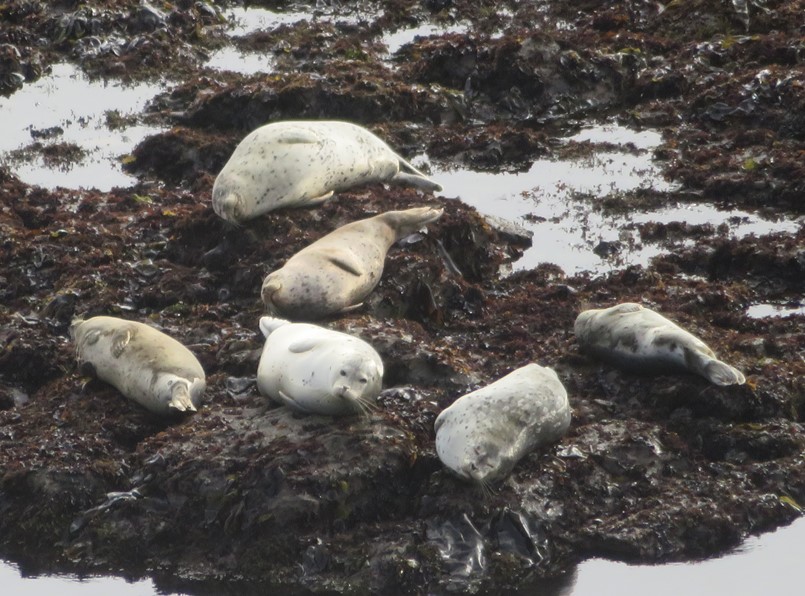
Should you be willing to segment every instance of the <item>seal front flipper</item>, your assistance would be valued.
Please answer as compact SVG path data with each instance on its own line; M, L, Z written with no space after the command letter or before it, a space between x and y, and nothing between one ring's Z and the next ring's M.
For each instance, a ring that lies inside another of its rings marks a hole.
M337 314L345 314L356 310L363 306L364 302L361 302L350 306L348 306L338 311Z
M293 399L284 393L280 390L277 390L278 396L285 406L289 407L297 411L307 412L308 410L302 406Z
M276 134L273 140L278 143L297 144L316 144L320 143L320 138L312 132L300 129L282 131Z
M334 191L330 191L322 195L308 199L306 199L301 203L305 206L314 206L322 204L329 200L334 195Z
M637 312L644 309L642 305L635 303L621 303L612 308L614 313L623 314Z
M351 254L346 253L341 255L329 255L325 258L327 260L338 268L358 277L361 277L363 274L361 265L357 261Z
M309 351L313 349L319 345L320 341L315 338L305 338L300 340L299 340L292 343L288 346L288 350L292 353L297 354L303 353Z
M132 326L126 326L115 331L112 339L111 352L114 357L118 358L121 356L135 334L137 330Z

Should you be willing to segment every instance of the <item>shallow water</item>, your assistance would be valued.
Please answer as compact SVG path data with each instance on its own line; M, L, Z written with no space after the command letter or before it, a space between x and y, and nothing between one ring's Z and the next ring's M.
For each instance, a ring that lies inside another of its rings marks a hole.
M216 70L233 72L245 75L250 75L258 73L267 73L274 71L275 59L272 53L268 53L246 52L234 47L224 47L214 52L203 66Z
M227 30L227 34L232 37L239 37L262 31L269 31L282 25L292 25L304 20L313 21L356 23L366 20L374 20L374 14L370 12L363 12L358 8L343 14L337 11L338 7L324 10L318 9L311 12L293 11L278 12L264 8L254 7L244 8L236 7L225 11L222 15L232 24Z
M785 317L795 315L805 315L805 305L796 306L764 303L749 306L746 310L747 316L751 318L762 318Z
M420 25L387 33L380 40L386 47L389 55L395 54L404 45L413 42L416 37L426 37L440 35L444 35L450 33L466 33L468 30L468 25L464 24L455 24L442 26L438 24L428 23L424 23Z
M566 577L548 582L537 582L516 592L523 596L675 596L682 594L693 596L728 594L732 596L757 596L761 594L797 594L793 584L801 555L800 546L805 538L805 517L784 528L756 537L749 538L735 550L723 556L698 562L660 565L632 565L600 559L586 560ZM69 574L32 577L22 577L16 565L0 560L0 583L4 593L19 596L43 596L49 594L64 596L82 596L114 594L118 596L146 596L177 593L158 591L151 579L130 583L118 577L79 578ZM256 587L244 593L261 593Z
M277 12L256 7L250 8L244 8L236 7L223 12L225 17L232 24L227 30L227 34L233 37L245 36L260 31L270 30L282 25L290 25L303 20L312 18L310 13L300 12Z
M533 245L514 266L515 270L532 268L544 262L554 263L570 274L585 272L601 274L630 265L647 265L651 258L668 251L666 247L641 241L637 225L650 222L726 225L729 235L739 237L777 232L796 232L802 223L792 218L767 220L755 214L739 210L721 211L706 203L686 203L655 210L623 213L605 213L595 207L606 196L642 189L664 192L673 190L673 185L663 178L660 166L653 161L651 152L660 142L660 134L652 130L634 131L622 126L607 124L588 127L565 141L607 143L606 149L583 158L566 160L541 159L534 162L527 172L517 173L476 172L465 168L444 168L437 165L431 166L431 177L444 186L443 196L458 198L484 213L508 219L535 233ZM593 250L602 243L618 243L619 249L614 255L601 257ZM623 150L613 150L611 144L621 145Z
M136 178L123 172L119 158L129 153L145 137L160 132L162 128L137 124L113 130L108 130L107 117L110 112L123 117L139 113L150 99L162 90L159 86L141 83L130 85L117 81L92 81L73 65L63 63L53 65L52 72L34 83L26 85L9 97L0 97L0 164L6 163L17 176L26 183L45 187L90 188L106 191L116 186L128 186L136 182ZM63 167L48 165L38 153L34 159L24 156L24 162L14 158L9 152L23 150L36 141L32 134L54 128L54 134L38 141L44 146L62 143L75 144L85 152L84 158ZM60 128L64 132L57 132L54 127Z
M17 566L0 559L0 585L3 589L4 594L16 596L47 596L55 593L61 596L106 596L110 594L117 596L151 596L159 593L152 580L144 580L136 582L128 582L124 579L116 577L99 577L81 578L68 574L28 577L22 576Z

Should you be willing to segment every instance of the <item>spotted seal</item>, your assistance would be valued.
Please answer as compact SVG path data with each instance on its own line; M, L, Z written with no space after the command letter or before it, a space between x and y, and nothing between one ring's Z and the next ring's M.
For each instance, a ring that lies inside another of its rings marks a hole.
M390 211L342 226L309 245L291 257L284 266L268 275L262 284L261 295L269 314L295 319L312 320L354 308L373 290L380 280L387 252L393 243L439 218L443 212L442 208L421 207L398 211Z
M717 359L713 351L702 341L658 313L635 303L623 303L608 308L585 310L578 315L574 325L574 332L582 349L609 363L622 368L639 372L657 373L687 371L700 375L717 385L743 384L746 378L739 370Z
M76 319L71 326L71 332L76 348L77 359L80 365L91 365L98 378L112 385L125 396L157 414L166 415L178 412L195 412L200 405L206 385L205 374L198 360L183 344L147 324L106 316L97 316L86 320Z
M328 200L335 192L366 183L388 181L411 185L427 191L441 191L442 187L432 181L393 151L386 143L364 128L348 122L336 121L283 121L265 125L253 131L242 140L215 180L212 195L213 210L223 219L237 224L282 207L314 206Z
M301 412L335 416L366 412L373 408L382 385L383 363L377 352L366 342L356 337L311 324L297 323L270 317L262 317L259 322L260 330L266 338L257 373L257 385L261 394Z
M570 425L571 413L567 393L554 370L531 362L486 386L461 397L439 414L435 422L437 455L445 466L460 477L486 485L502 479L509 474L517 462L531 450L557 440L564 435Z

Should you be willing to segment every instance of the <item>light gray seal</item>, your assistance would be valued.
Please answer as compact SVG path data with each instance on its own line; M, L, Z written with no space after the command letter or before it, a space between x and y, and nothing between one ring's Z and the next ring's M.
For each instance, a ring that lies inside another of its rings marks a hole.
M356 308L380 281L387 253L393 243L439 218L443 212L442 208L420 207L398 211L391 211L344 225L309 245L291 257L284 266L268 275L262 285L261 296L269 314L295 319L311 320Z
M609 308L586 310L579 314L574 325L574 332L582 349L611 364L631 371L651 373L678 372L691 372L702 376L715 385L743 384L746 378L739 370L717 359L713 351L702 341L658 313L635 303L622 303Z
M215 180L212 195L213 210L224 220L237 224L282 207L314 206L327 200L336 192L367 183L388 181L411 185L426 191L441 191L442 187L435 183L393 151L387 144L366 129L351 123L338 121L284 121L265 125L248 134L237 147Z
M75 343L77 358L80 365L90 364L98 378L112 385L125 396L157 414L166 415L178 412L195 412L200 405L206 385L205 374L197 358L181 343L149 325L108 316L97 316L84 321L76 319L71 326L71 334Z
M257 372L257 385L261 394L301 412L333 416L367 412L375 407L376 399L382 387L383 363L378 353L366 342L356 337L310 324L296 323L269 317L262 317L259 322L260 329L266 339Z
M535 448L556 441L564 435L570 425L571 413L567 393L554 370L531 362L487 386L460 397L440 414L435 421L437 455L445 466L459 476L486 486L507 476L519 460Z

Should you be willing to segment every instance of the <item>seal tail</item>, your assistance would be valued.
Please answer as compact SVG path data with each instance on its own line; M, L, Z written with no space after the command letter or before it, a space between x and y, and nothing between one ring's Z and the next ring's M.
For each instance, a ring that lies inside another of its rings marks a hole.
M711 383L722 386L733 385L739 385L744 384L746 380L744 375L738 370L730 365L716 359L712 359L703 367L703 374Z
M400 156L395 154L399 161L400 171L391 179L395 182L415 187L428 192L441 192L444 188L439 184L434 182L426 175ZM402 172L403 169L408 170L408 172Z
M288 320L265 316L260 318L259 323L259 327L262 334L267 338L272 332L281 327L290 323Z
M171 399L167 406L180 412L184 412L188 411L196 413L197 409L193 403L187 383L175 382L171 394Z

